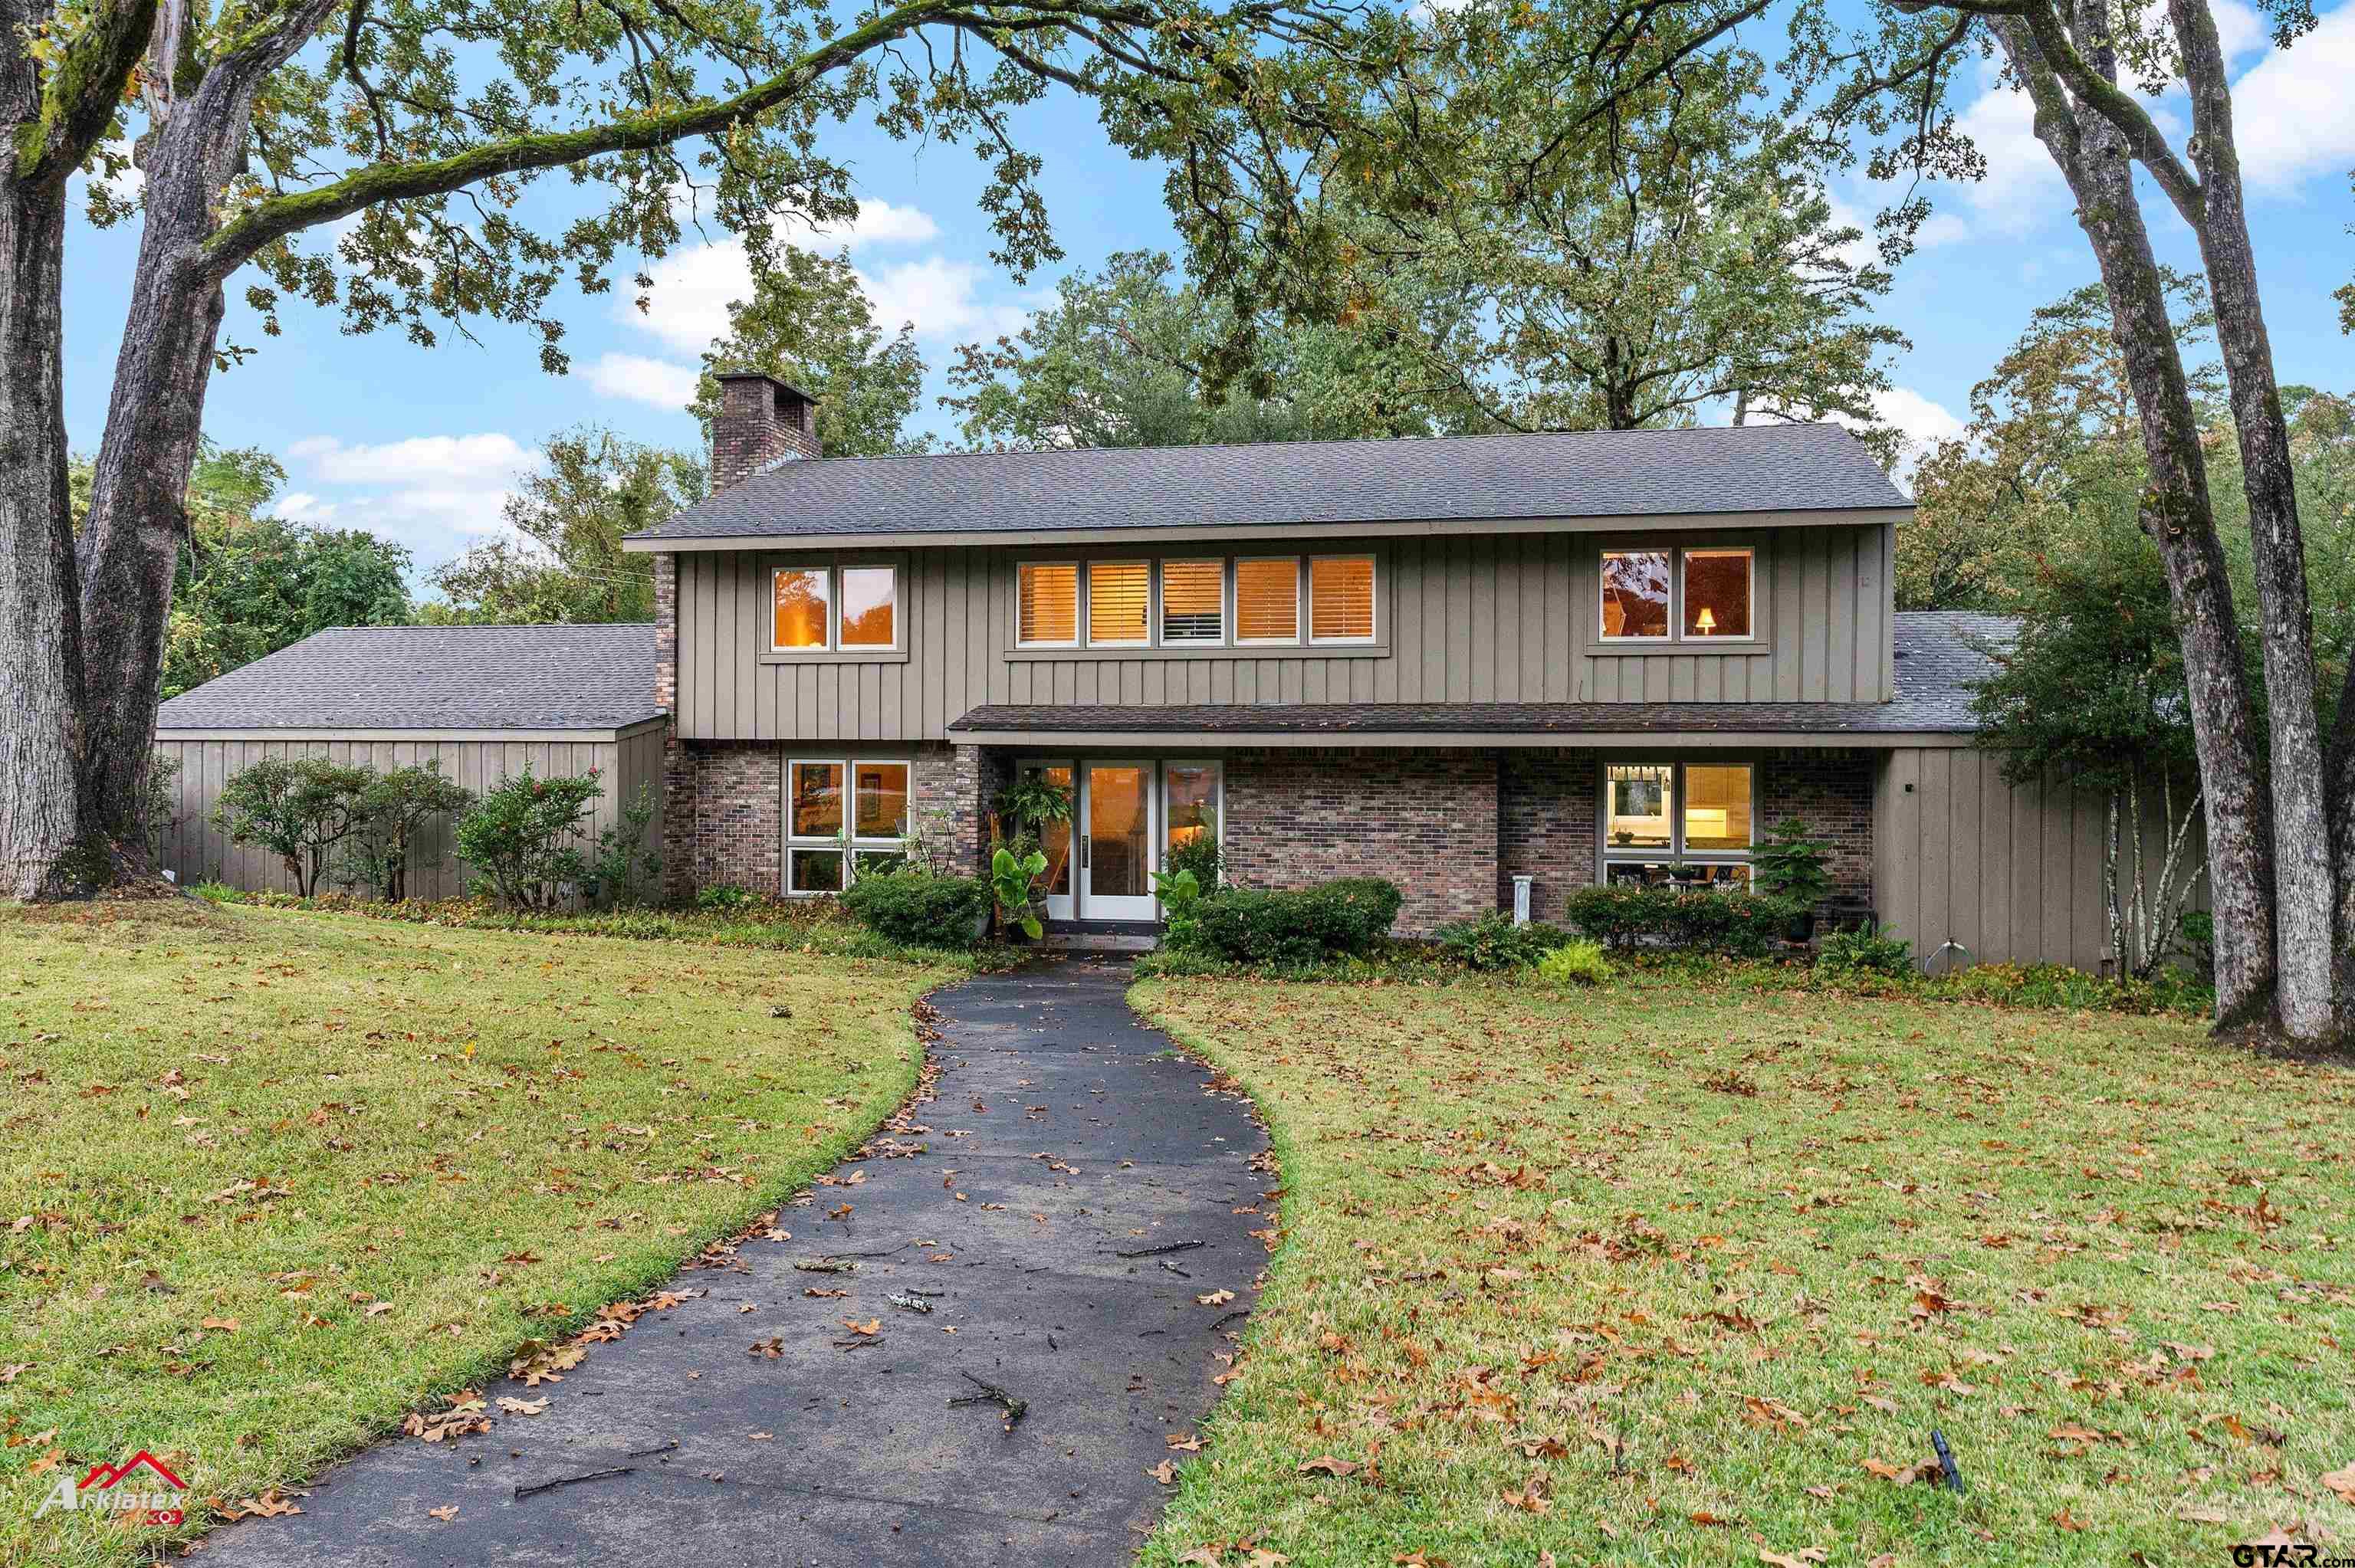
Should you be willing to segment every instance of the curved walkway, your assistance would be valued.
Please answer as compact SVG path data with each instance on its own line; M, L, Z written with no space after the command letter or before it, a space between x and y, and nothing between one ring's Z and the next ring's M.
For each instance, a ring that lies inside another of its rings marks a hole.
M202 1555L220 1564L741 1563L812 1565L1125 1564L1159 1516L1162 1489L1148 1473L1206 1412L1261 1263L1262 1135L1240 1098L1205 1090L1206 1072L1127 1012L1125 964L1064 960L967 982L938 994L937 1095L896 1138L922 1153L848 1162L809 1204L782 1211L791 1241L742 1243L736 1270L691 1270L677 1287L709 1292L645 1318L552 1384L485 1386L486 1398L553 1396L544 1414L497 1419L494 1432L444 1443L391 1440L315 1481L296 1514L215 1531ZM1010 1434L996 1404L948 1403L977 1393L976 1379L1026 1403ZM869 1253L847 1274L797 1269L797 1261ZM1156 1255L1118 1256L1182 1242L1203 1244Z

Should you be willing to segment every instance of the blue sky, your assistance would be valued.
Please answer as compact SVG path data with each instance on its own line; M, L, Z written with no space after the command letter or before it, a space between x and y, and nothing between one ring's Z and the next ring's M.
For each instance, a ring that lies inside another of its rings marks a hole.
M408 544L422 569L500 530L501 502L546 435L589 420L654 443L694 445L698 431L682 408L698 352L745 286L741 249L717 232L656 263L651 312L636 313L626 282L611 296L559 298L574 366L569 377L546 376L525 333L478 323L479 344L453 339L424 351L395 333L346 336L334 314L296 303L283 313L283 336L265 338L233 282L226 337L258 352L213 381L205 426L219 440L279 452L290 474L277 510L288 517L374 529ZM862 123L843 127L827 150L856 168L864 211L846 241L884 322L912 321L932 374L921 418L945 437L954 429L936 402L954 345L1011 331L1063 271L1093 267L1114 249L1173 246L1158 170L1108 148L1086 107L1060 95L1025 111L1026 143L1048 153L1044 185L1067 260L1019 284L989 262L990 237L975 201L986 178L964 148L898 143ZM1994 87L1991 76L1978 83L1963 118L1992 165L1984 184L1933 189L1937 214L1879 313L1914 342L1891 366L1897 388L1882 414L1918 438L1956 433L1969 391L2037 306L2094 277L2061 181L2030 132L2026 102ZM2355 391L2331 291L2355 277L2349 172L2355 156L2355 0L2347 0L2291 52L2272 50L2257 12L2237 0L2211 0L2236 62L2239 134L2278 372L2284 380ZM135 231L76 231L66 278L69 430L77 451L94 448L101 431ZM2145 204L2167 260L2196 268L2196 251L2161 197L2147 188ZM1842 210L1867 230L1882 194L1852 180L1834 191ZM2161 108L2179 137L2186 117L2177 98Z

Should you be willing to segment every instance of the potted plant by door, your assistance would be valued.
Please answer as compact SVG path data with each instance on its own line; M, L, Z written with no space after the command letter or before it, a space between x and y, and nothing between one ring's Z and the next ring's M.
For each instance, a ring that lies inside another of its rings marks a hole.
M1773 828L1767 840L1753 849L1753 885L1762 893L1793 901L1795 908L1786 934L1786 939L1802 944L1812 939L1817 907L1830 893L1828 871L1828 843L1808 838L1806 825L1796 818L1785 818Z

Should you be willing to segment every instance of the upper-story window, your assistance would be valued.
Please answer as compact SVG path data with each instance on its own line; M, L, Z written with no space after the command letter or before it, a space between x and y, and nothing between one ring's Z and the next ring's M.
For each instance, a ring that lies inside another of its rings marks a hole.
M1016 638L1022 648L1170 648L1370 645L1380 639L1377 561L1372 555L1359 554L1024 563L1018 565Z
M860 652L886 651L899 648L898 572L891 565L825 564L774 567L772 571L771 651L779 652Z
M1602 553L1600 575L1600 637L1606 642L1682 641L1753 639L1754 551L1748 546L1713 546L1690 548L1607 550Z

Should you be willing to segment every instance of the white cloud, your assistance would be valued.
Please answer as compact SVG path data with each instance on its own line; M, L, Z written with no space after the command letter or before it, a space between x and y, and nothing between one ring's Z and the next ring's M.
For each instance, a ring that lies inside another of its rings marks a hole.
M2348 84L2355 76L2355 4L2323 15L2317 28L2286 51L2273 50L2233 85L2235 139L2245 180L2278 193L2318 174L2341 175L2355 157L2355 97Z
M2065 180L2047 150L2033 133L2033 103L2024 92L1991 85L1957 117L1956 129L1969 137L1987 163L1985 178L1959 185L1961 198L1984 225L2006 235L2019 235L2057 212L2067 212L2073 203Z
M926 243L939 238L937 222L921 209L879 200L861 201L858 215L847 225L819 228L795 217L792 224L810 238L788 237L806 245L811 238L825 244L846 246L855 250L879 245Z
M517 476L538 467L538 456L501 431L453 436L426 436L378 444L347 445L333 437L312 437L292 443L287 455L307 483L282 498L275 510L289 520L363 529L409 546L423 568L459 554L473 540L505 528L504 509Z
M343 484L406 484L428 478L443 482L506 482L518 471L537 465L535 454L501 431L458 436L421 436L375 445L346 446L334 437L307 438L293 444L288 454L323 480Z
M911 323L920 337L935 341L964 341L1018 329L1027 315L1018 303L984 302L979 292L996 274L975 265L936 254L857 270L859 282L885 332L895 333L903 323ZM728 305L750 296L753 287L749 259L742 240L732 238L676 251L653 265L645 309L641 313L634 300L616 302L616 317L650 334L677 353L698 354L729 330ZM875 202L869 208L886 210L897 233L912 238L920 231L911 215L929 229L931 221L913 210Z
M683 408L693 401L699 374L697 368L661 359L627 354L609 353L601 356L589 369L589 381L598 393L673 409Z
M1874 396L1874 412L1880 423L1896 428L1906 439L1910 452L1916 457L1925 453L1939 441L1962 439L1966 428L1963 420L1938 403L1910 388L1895 387Z

